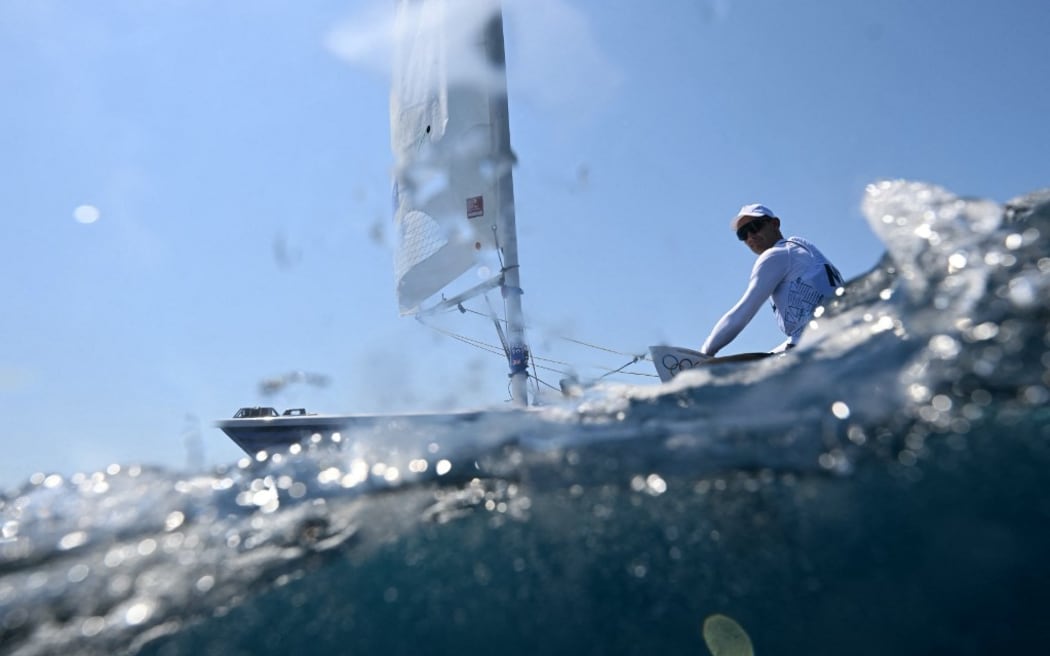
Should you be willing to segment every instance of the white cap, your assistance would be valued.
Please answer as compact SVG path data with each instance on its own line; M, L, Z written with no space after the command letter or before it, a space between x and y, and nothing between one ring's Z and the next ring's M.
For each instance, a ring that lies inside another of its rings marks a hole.
M775 214L767 207L761 204L756 203L743 206L738 212L736 217L732 220L731 225L732 230L736 231L746 222L741 220L745 218L751 218L764 217L777 218Z

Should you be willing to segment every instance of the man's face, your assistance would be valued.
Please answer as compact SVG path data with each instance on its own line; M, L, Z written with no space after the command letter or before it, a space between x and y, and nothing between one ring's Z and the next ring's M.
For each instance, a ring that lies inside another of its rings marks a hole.
M760 254L775 244L780 238L780 222L778 218L761 216L749 218L746 222L741 224L738 230L738 237L742 234L746 235L743 240L750 250L756 254Z

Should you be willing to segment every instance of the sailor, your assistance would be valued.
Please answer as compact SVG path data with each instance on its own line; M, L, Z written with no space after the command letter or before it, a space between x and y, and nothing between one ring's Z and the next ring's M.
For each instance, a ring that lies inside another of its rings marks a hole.
M839 272L811 242L796 236L785 238L782 233L780 219L767 207L761 204L750 204L743 206L730 224L738 239L746 244L758 257L753 267L748 285L742 297L717 323L701 347L701 355L711 358L732 341L752 319L766 300L770 300L780 329L788 339L769 353L749 354L756 358L784 351L795 346L816 308L834 297L837 288L844 284Z

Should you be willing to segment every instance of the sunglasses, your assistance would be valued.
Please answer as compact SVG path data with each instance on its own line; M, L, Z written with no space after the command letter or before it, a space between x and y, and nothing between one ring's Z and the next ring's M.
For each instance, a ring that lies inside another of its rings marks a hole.
M771 219L769 218L757 218L739 228L735 233L740 241L745 241L749 235L759 232Z

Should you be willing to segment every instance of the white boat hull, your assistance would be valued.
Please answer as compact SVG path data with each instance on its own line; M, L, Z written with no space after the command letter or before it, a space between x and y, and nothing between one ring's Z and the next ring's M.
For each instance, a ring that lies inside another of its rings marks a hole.
M421 413L390 415L313 415L236 418L218 421L216 425L247 454L253 456L261 452L273 453L287 451L294 445L327 442L341 442L349 431L357 430L386 431L406 430L422 424L432 428L446 423L459 425L476 420L486 413L479 411L462 411L447 413Z

